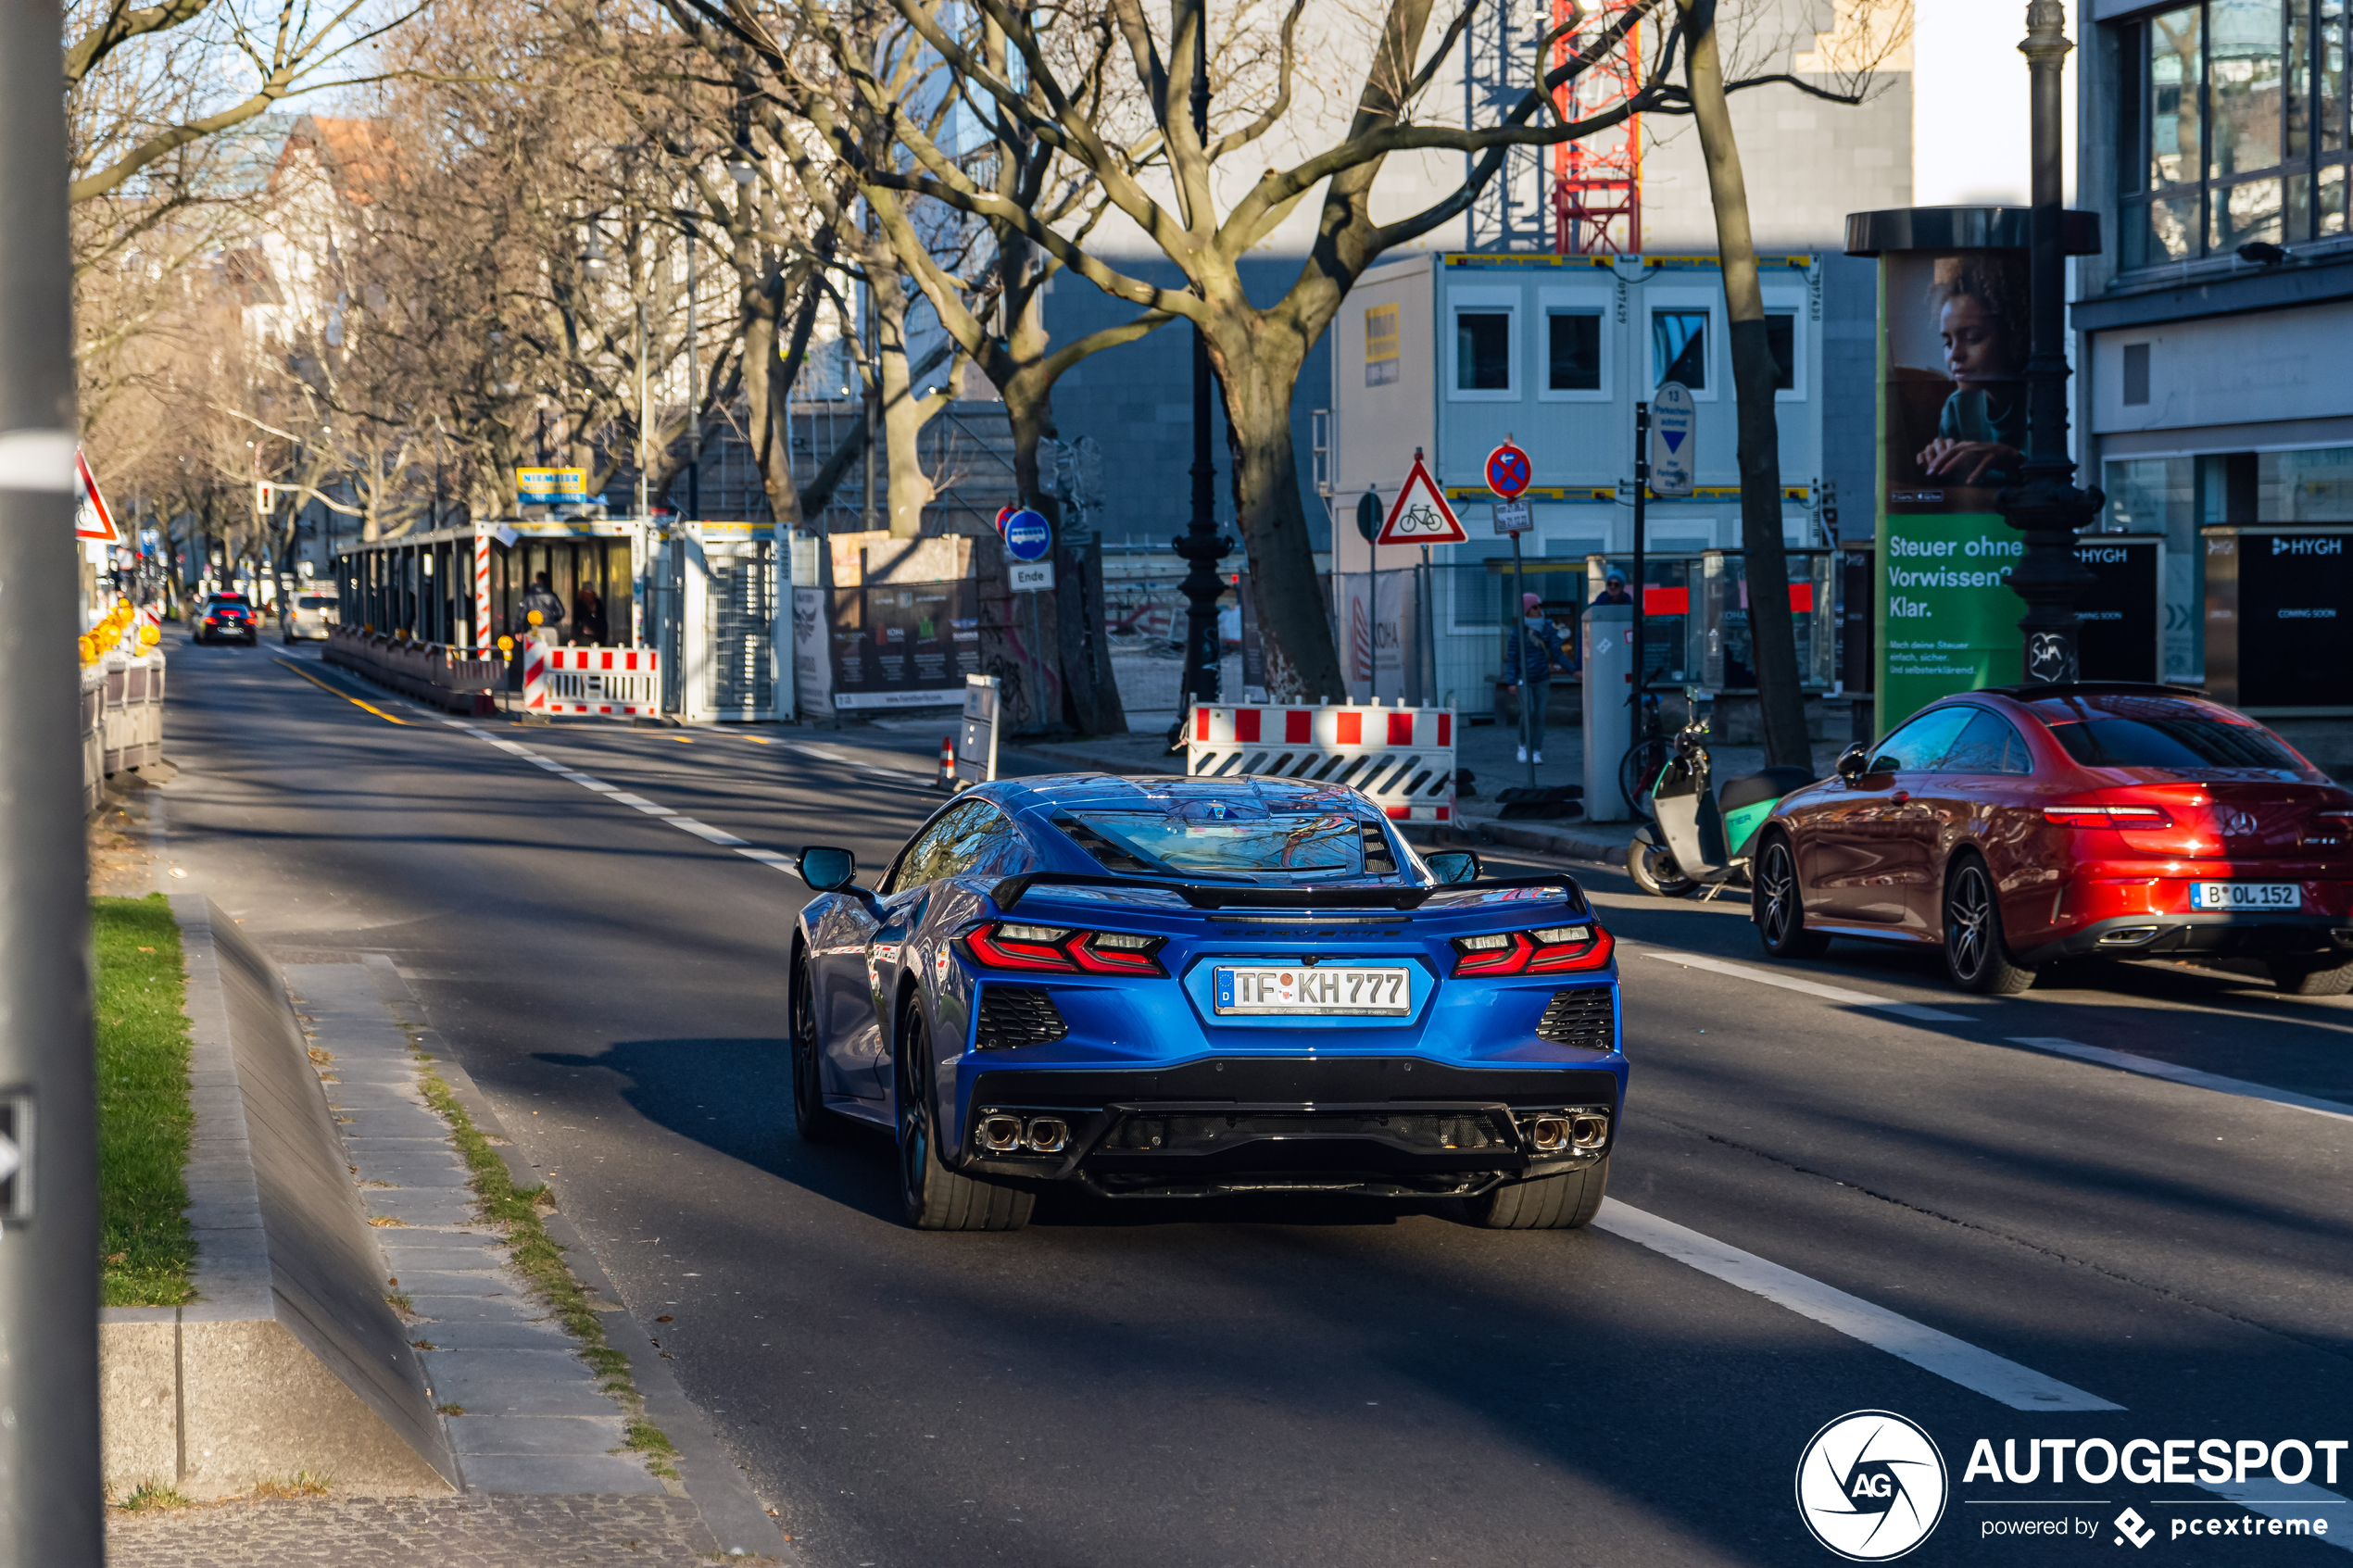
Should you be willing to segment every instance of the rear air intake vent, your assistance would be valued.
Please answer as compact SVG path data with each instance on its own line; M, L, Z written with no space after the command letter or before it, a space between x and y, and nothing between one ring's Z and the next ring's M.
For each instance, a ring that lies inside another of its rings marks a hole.
M983 987L975 1043L978 1048L993 1049L1051 1042L1064 1037L1068 1029L1048 993L1040 989L990 984Z
M1536 1031L1540 1037L1554 1043L1606 1051L1612 1044L1613 1011L1609 985L1591 985L1560 991L1554 996L1541 1016Z

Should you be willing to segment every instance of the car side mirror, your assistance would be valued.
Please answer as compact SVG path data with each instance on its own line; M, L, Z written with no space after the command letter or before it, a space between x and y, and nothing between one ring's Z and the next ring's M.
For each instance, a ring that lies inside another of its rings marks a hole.
M1837 774L1843 780L1851 784L1869 771L1868 748L1858 744L1851 747L1840 756L1835 766Z
M812 845L801 849L798 864L800 876L809 888L820 893L837 892L849 886L855 879L856 864L854 854L847 849Z
M1427 854L1422 858L1441 884L1453 884L1472 882L1480 875L1481 863L1476 852L1468 850L1448 850Z

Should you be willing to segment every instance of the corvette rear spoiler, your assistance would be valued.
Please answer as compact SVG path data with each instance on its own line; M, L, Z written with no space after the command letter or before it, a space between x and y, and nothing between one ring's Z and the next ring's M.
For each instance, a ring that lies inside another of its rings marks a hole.
M1557 887L1572 897L1581 897L1581 889L1566 872L1527 877L1487 879L1429 886L1359 887L1285 887L1258 884L1189 882L1168 879L1048 872L1021 874L998 882L990 895L1000 910L1011 911L1032 888L1051 885L1162 889L1176 894L1193 909L1253 908L1302 909L1385 909L1411 911L1440 892L1477 892Z

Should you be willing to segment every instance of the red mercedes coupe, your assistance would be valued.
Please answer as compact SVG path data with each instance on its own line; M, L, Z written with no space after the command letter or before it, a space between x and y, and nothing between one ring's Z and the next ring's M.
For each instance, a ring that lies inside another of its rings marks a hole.
M2027 989L2038 969L2070 959L2229 954L2260 960L2282 990L2310 997L2353 989L2353 797L2261 724L2183 687L2099 683L1987 689L1954 696L1921 709L1875 746L1851 747L1831 777L1784 796L1757 834L1751 914L1767 951L1782 958L1819 957L1831 936L1942 946L1953 981L1967 990L2007 995Z

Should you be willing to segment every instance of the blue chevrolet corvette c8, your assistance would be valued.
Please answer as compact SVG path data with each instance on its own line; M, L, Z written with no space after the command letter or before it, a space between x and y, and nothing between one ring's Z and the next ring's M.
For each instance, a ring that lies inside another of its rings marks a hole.
M991 782L955 797L917 831L870 890L847 849L806 847L799 869L812 891L791 937L789 999L796 1126L807 1141L829 1141L864 1122L894 1135L905 1217L922 1230L1017 1229L1050 1184L1073 1184L1102 1198L1316 1192L1462 1200L1474 1223L1499 1229L1576 1228L1600 1207L1627 1081L1613 941L1568 875L1487 879L1468 850L1416 852L1369 799L1346 787L1278 778L1126 777L1083 773Z

